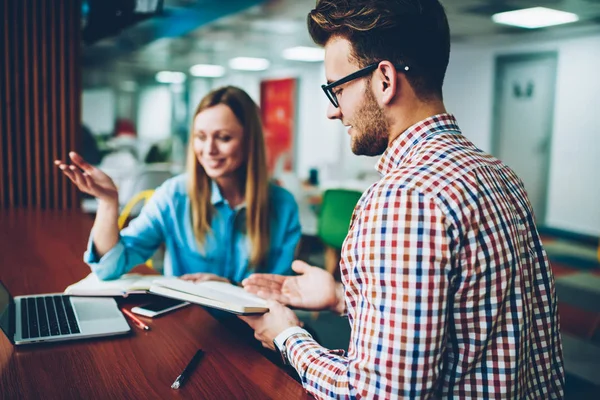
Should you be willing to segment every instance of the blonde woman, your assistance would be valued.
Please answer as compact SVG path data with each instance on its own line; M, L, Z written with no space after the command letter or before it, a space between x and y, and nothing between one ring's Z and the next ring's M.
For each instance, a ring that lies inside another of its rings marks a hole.
M169 260L165 264L164 274L194 281L213 280L239 282L254 271L288 274L301 233L297 206L291 194L284 189L270 184L267 175L264 138L257 106L243 90L232 86L215 89L203 98L194 113L186 173L172 178L160 186L138 216L121 232L118 228L118 194L116 186L107 175L87 163L76 153L69 153L73 166L58 160L54 162L80 190L98 198L98 210L84 260L101 279L117 278L150 257L161 244L165 243Z

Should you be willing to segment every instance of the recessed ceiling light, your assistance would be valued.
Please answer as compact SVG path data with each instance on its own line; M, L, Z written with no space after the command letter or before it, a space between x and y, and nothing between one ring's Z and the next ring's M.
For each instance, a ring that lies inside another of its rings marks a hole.
M237 57L229 60L229 67L236 70L253 71L259 71L266 70L270 64L269 60L263 58L243 57Z
M575 14L542 7L534 7L531 8L499 13L493 15L492 20L497 23L532 29L574 22L578 21L579 17Z
M203 64L198 64L190 67L190 74L196 77L209 77L213 78L220 77L224 76L225 72L225 68L221 65Z
M324 49L316 47L311 47L300 46L289 48L284 50L282 54L283 58L290 60L299 61L314 62L323 61L324 57Z
M182 72L172 71L161 71L156 74L155 78L157 82L164 83L181 83L185 82L186 78L186 74Z

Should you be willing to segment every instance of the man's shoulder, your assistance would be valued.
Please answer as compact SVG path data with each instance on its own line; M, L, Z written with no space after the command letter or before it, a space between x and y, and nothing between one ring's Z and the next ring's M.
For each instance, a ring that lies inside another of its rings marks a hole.
M401 165L391 170L369 189L370 195L369 200L373 202L392 201L400 197L416 195L424 200L429 199L437 203L444 202L444 198L460 195L466 188L471 187L476 179L474 170L470 168L463 168L454 161L433 160L429 158Z
M436 195L442 187L441 182L449 183L451 177L447 175L441 175L437 168L433 166L424 167L417 165L404 165L390 171L371 187L371 191L373 195L382 196L387 196L404 193L420 193L424 195Z
M494 164L498 162L495 158L479 149L463 136L450 132L446 134L437 135L423 142L405 162L388 172L384 178L388 185L404 188L406 190L416 190L426 194L437 195L446 191L456 185L461 186L465 183L473 180L477 169Z
M423 187L422 182L419 181L407 176L408 170L404 168L391 171L370 187L367 191L367 196L363 196L367 201L377 201L383 199L394 199L400 196L408 195L414 193L426 194L429 191Z

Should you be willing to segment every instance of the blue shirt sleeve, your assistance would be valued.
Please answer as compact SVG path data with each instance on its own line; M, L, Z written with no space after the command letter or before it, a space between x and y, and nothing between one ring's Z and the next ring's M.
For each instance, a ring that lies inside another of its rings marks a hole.
M158 188L148 202L142 209L138 217L131 221L129 225L121 231L119 241L114 247L101 257L97 256L93 243L93 230L90 236L87 249L84 255L84 260L98 277L103 280L116 279L136 266L143 263L151 257L164 240L165 224L163 216L171 200L170 185L166 184Z

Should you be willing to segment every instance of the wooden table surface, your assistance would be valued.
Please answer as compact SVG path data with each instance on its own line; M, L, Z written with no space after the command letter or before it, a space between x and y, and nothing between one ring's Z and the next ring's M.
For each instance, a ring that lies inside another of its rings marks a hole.
M144 319L151 327L151 331L143 331L133 325L130 333L123 336L48 344L13 346L3 334L0 338L0 399L161 399L177 398L216 399L306 399L311 398L296 381L252 346L248 337L242 340L239 333L229 329L199 306L192 305L155 319ZM89 215L73 211L0 210L0 279L14 296L41 293L62 292L66 286L86 276L90 269L81 261L93 220ZM199 347L206 353L187 382L177 391L169 387ZM143 301L145 296L131 296L120 304L128 308Z

